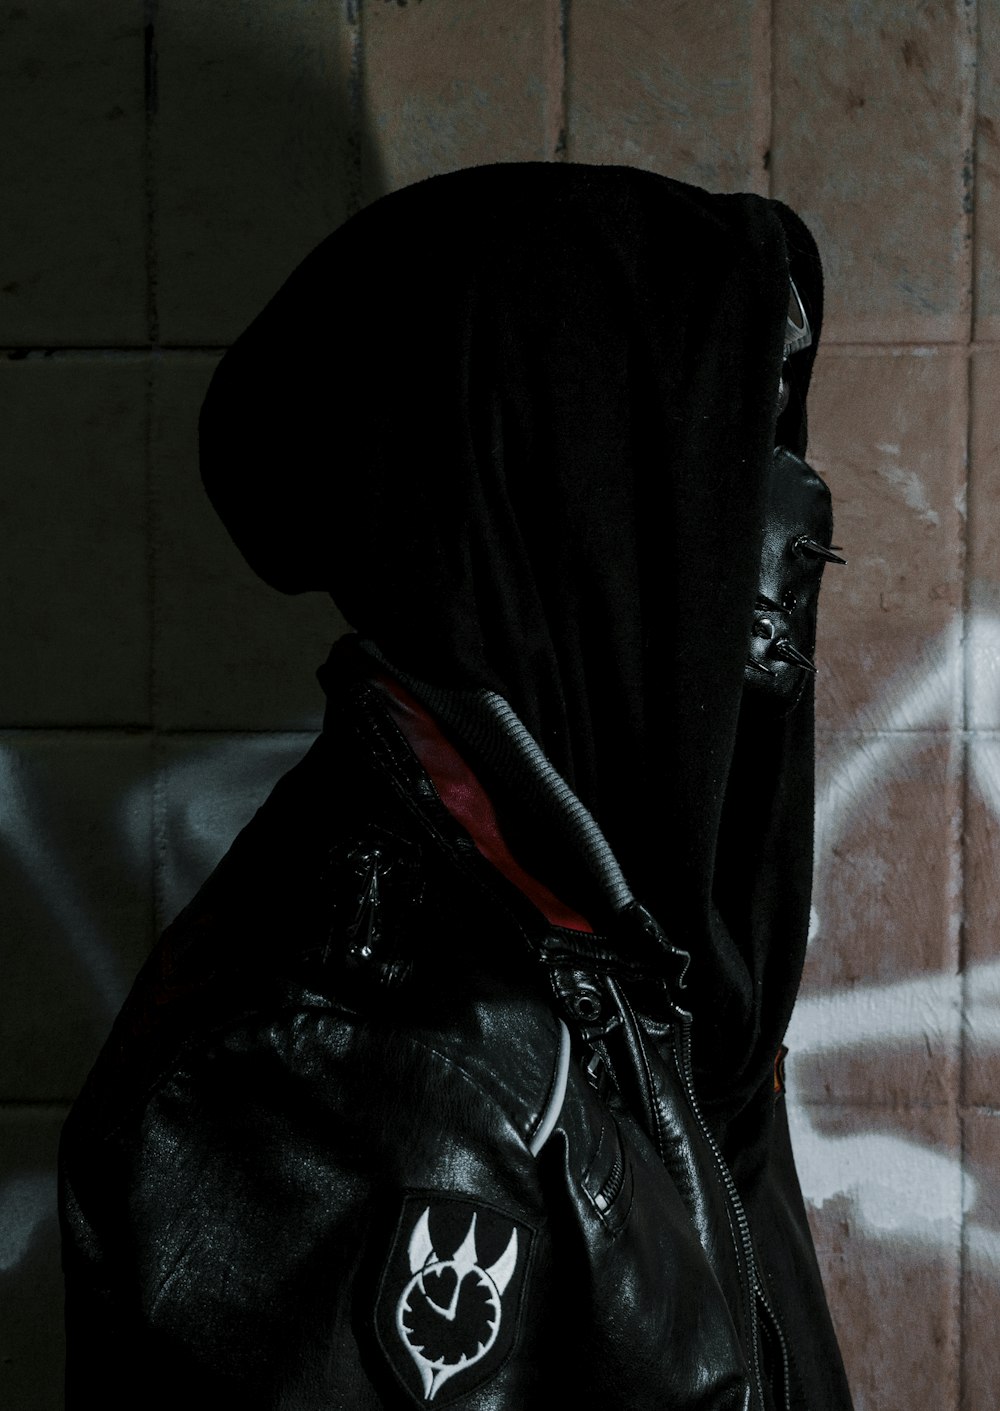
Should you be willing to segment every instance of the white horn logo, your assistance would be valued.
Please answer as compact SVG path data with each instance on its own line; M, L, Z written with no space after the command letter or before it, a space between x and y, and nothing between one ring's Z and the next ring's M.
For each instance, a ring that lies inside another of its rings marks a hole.
M442 1260L435 1252L430 1234L428 1205L417 1220L409 1241L408 1252L411 1275L396 1306L396 1326L401 1339L420 1374L425 1401L431 1402L447 1379L485 1358L498 1337L502 1315L502 1297L515 1269L518 1249L516 1227L502 1255L485 1269L479 1264L475 1241L476 1213L472 1215L468 1231L451 1259ZM463 1345L466 1340L475 1344L470 1349Z

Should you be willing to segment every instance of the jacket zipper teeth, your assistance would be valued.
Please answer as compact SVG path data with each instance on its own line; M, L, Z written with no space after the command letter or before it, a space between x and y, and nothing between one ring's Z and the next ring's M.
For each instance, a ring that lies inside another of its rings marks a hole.
M692 1065L690 1019L681 1020L682 1040L680 1060L677 1064L690 1108L708 1145L724 1183L738 1225L750 1286L750 1296L747 1300L751 1350L752 1372L761 1411L766 1407L760 1362L759 1333L756 1300L760 1296L761 1286L752 1244L748 1220L733 1177L713 1135L709 1129L698 1104L694 1090Z
M622 1188L624 1175L624 1163L619 1140L619 1147L611 1171L600 1188L595 1198L595 1202L602 1213L606 1213L617 1198Z
M791 1405L791 1377L790 1360L784 1332L775 1310L763 1285L759 1270L755 1267L754 1272L755 1292L769 1319L777 1339L781 1355L784 1396L785 1404L788 1409Z

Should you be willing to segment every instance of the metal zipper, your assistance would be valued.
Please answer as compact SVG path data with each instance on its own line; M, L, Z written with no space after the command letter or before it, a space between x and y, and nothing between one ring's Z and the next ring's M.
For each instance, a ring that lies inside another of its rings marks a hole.
M613 1134L617 1145L615 1158L610 1172L593 1198L594 1203L602 1214L607 1212L614 1204L621 1192L624 1182L625 1169L620 1136L616 1127Z
M766 1291L755 1263L754 1272L755 1294L767 1316L778 1345L781 1357L782 1378L786 1411L791 1411L791 1374L790 1357L783 1329L773 1306Z
M719 1147L700 1110L694 1088L691 1049L691 1019L687 1017L679 1020L682 1038L680 1054L674 1045L675 1062L690 1109L713 1156L727 1192L739 1229L742 1246L751 1286L751 1296L748 1302L754 1379L762 1411L766 1406L760 1362L759 1328L756 1304L760 1301L777 1339L781 1355L786 1409L790 1407L790 1370L787 1346L782 1328L765 1291L753 1248L749 1222L733 1177Z
M766 1411L767 1403L764 1393L757 1302L764 1302L763 1288L753 1249L749 1222L733 1177L715 1138L703 1116L695 1093L691 1047L691 1014L674 1004L674 1023L680 1027L681 1042L672 1044L674 1064L680 1080L688 1107L711 1154L723 1183L731 1215L735 1217L738 1233L737 1249L742 1251L745 1273L741 1281L749 1327L749 1350L751 1381L756 1392L759 1411ZM616 982L608 978L608 987L640 1046L644 1043L642 1028L627 997ZM787 1356L783 1337L772 1309L765 1304L772 1325L777 1333L787 1365ZM644 1105L652 1115L656 1106L647 1080L639 1079L646 1090Z

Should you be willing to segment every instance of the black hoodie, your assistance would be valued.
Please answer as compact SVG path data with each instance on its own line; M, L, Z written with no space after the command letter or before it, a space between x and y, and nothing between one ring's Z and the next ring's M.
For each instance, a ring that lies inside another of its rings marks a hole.
M810 234L786 206L751 195L717 195L637 169L536 163L487 166L432 178L383 198L351 220L311 253L221 362L200 421L203 476L212 501L252 567L283 591L328 590L348 620L403 674L437 688L489 688L505 698L603 830L634 892L692 959L689 980L703 1098L733 1114L762 1085L788 1022L805 952L812 868L812 688L790 713L743 686L774 444L805 453L805 400L822 314L821 266ZM586 879L531 827L510 780L496 779L509 833L526 859L586 904ZM790 274L801 294L815 338L788 361L791 397L779 420L777 405Z

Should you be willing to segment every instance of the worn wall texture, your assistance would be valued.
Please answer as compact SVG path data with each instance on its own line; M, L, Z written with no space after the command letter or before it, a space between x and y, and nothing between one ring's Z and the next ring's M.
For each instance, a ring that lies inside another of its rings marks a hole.
M797 1151L858 1408L994 1411L1000 1374L1000 898L995 882L1000 822L1000 460L996 416L1000 353L1000 158L997 147L999 0L862 0L819 6L791 0L203 0L25 0L0 5L3 217L0 226L0 395L3 405L0 727L4 1024L0 1057L0 1400L15 1411L59 1406L61 1308L52 1169L58 1126L154 933L189 895L278 774L304 751L321 713L313 670L342 625L327 602L280 599L253 579L211 514L196 477L195 413L217 356L304 254L359 203L426 174L485 160L533 158L636 163L717 189L750 189L788 200L812 225L828 265L829 318L812 401L812 458L831 484L849 569L827 574L821 628L818 878L807 981L788 1041ZM390 386L405 374L388 349L370 375Z

